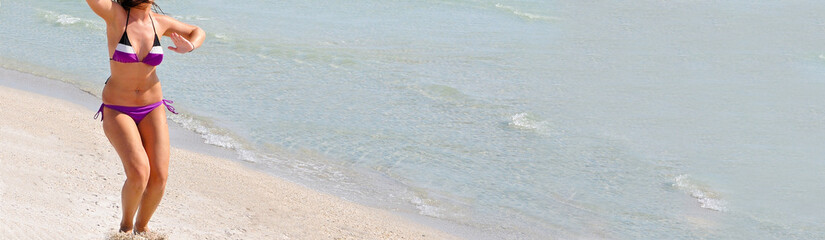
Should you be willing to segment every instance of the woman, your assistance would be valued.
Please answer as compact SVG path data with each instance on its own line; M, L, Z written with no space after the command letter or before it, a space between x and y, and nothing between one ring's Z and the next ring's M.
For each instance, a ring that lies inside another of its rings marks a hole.
M175 46L168 49L180 53L187 53L199 47L205 39L205 32L198 27L180 22L168 16L155 13L150 9L157 6L153 0L86 0L90 8L106 22L111 76L106 82L102 94L102 104L98 114L102 114L101 118L104 132L121 159L127 178L122 189L122 220L120 224L120 232L146 233L148 222L157 208L164 193L168 171L170 148L165 109L175 112L168 104L172 102L163 99L161 87L156 71L163 58L163 51L159 41L159 36L167 36L171 38Z

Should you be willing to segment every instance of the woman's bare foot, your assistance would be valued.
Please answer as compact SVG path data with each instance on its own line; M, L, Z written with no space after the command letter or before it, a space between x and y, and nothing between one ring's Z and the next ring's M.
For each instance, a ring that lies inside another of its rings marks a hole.
M151 233L151 230L147 227L149 226L143 226L137 225L139 226L135 226L133 231L134 231L135 234L150 233Z
M117 231L119 232L114 232L110 233L106 239L107 240L147 240L147 238L143 237L139 237L132 232L123 232Z
M125 225L126 224L121 224L119 231L119 232L126 233L133 233L133 226Z
M144 239L151 240L166 240L167 238L165 234L158 233L152 231L147 228L144 228L143 231L139 231L135 230L135 232L136 236L146 238Z

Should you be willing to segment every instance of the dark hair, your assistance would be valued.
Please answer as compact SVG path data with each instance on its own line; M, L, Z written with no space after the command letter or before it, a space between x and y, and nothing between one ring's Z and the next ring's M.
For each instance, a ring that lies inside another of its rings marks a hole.
M158 13L165 14L160 8L154 1L148 0L116 0L117 3L121 5L124 9L128 10L135 7L145 3L149 3L151 2L153 10L153 11Z

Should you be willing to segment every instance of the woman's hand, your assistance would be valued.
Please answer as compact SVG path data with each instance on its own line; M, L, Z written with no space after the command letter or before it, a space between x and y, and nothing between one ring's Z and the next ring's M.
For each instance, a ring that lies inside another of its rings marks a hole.
M169 46L168 49L172 50L178 53L186 53L190 52L194 49L194 45L188 40L182 36L176 33L172 33L170 36L175 46L176 47Z

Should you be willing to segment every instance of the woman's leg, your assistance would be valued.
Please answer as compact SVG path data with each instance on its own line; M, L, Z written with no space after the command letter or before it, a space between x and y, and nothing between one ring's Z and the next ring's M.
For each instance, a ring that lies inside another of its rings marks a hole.
M142 198L135 223L135 232L146 232L148 223L159 204L163 196L167 179L170 154L170 148L168 128L166 116L166 107L161 105L148 114L138 125L138 127L148 159L150 167L150 172L147 186Z
M123 213L120 225L120 231L125 232L129 232L133 230L134 226L133 221L141 199L150 176L150 166L149 159L143 146L138 129L133 120L127 115L111 109L103 107L103 115L106 116L103 121L103 129L108 139L117 152L122 162L127 178L123 186L121 199Z

